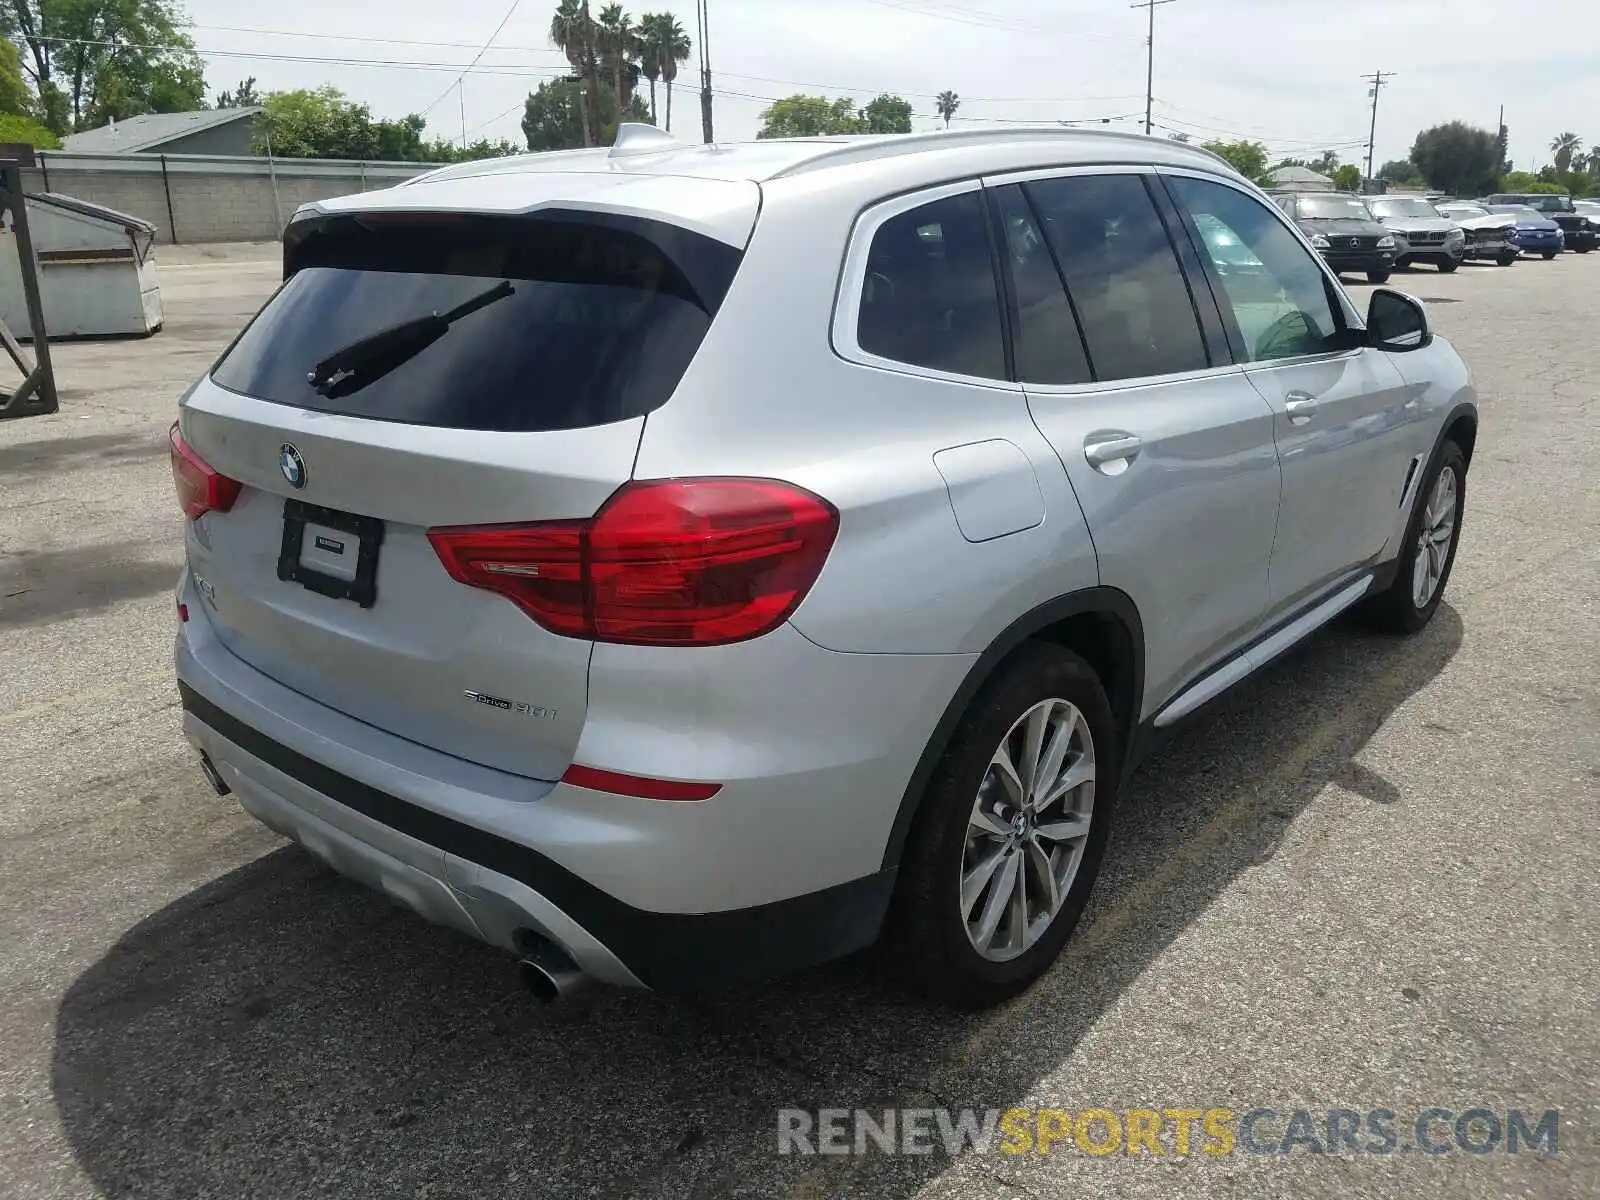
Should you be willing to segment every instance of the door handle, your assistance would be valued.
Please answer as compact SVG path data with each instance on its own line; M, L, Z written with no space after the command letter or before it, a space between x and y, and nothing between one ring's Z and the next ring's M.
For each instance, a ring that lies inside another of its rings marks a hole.
M1291 425L1303 425L1311 420L1317 408L1317 399L1310 394L1302 391L1291 391L1286 395L1285 410Z
M1090 465L1103 474L1116 475L1125 470L1142 449L1142 440L1137 436L1121 432L1090 434L1084 441L1084 454Z

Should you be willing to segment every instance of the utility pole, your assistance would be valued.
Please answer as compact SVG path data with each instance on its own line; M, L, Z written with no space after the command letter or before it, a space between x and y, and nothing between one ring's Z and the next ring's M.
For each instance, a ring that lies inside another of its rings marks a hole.
M1153 110L1153 74L1155 7L1172 3L1176 0L1139 0L1135 3L1130 4L1130 8L1143 8L1148 11L1147 66L1147 86L1144 130L1147 135L1152 133Z
M1396 73L1380 71L1361 77L1372 85L1369 94L1372 100L1371 124L1369 135L1366 178L1370 180L1374 177L1374 154L1376 121L1379 95L1381 89Z
M697 18L701 67L701 103L703 143L711 144L714 140L712 104L713 98L709 43L709 21L708 0L696 0Z

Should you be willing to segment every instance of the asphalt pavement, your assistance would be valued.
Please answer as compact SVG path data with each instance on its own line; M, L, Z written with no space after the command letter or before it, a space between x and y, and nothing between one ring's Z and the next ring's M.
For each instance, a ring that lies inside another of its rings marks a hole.
M1335 627L1233 692L1146 765L1124 800L1105 869L1079 933L1050 975L1013 1005L982 1015L951 1014L909 1000L879 979L869 956L761 987L690 999L595 989L547 1010L534 1006L503 955L436 927L338 877L210 793L181 734L169 654L181 536L164 443L176 400L276 284L276 247L162 251L167 328L151 340L58 345L61 414L0 424L0 1196L9 1197L867 1197L1589 1197L1600 1187L1600 689L1600 255L1397 275L1474 366L1483 404L1458 565L1435 622L1410 641ZM1088 1153L1069 1136L1048 1154L813 1155L777 1153L780 1109L1016 1108L1266 1110L1255 1145L1286 1140L1294 1109L1398 1112L1401 1144L1388 1154L1300 1142L1287 1153ZM1559 1112L1555 1150L1408 1152L1410 1116L1428 1109Z

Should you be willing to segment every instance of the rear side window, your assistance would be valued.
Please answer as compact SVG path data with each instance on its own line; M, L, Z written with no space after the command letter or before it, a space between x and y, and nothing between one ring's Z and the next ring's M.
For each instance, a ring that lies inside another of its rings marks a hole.
M597 425L641 416L667 401L697 351L742 257L734 248L670 224L595 214L554 214L529 217L371 215L335 217L292 226L285 248L286 282L212 370L217 385L265 400L318 411L428 426L503 432L549 431Z
M1096 380L1103 381L1162 375L1203 369L1210 365L1189 287L1165 227L1142 179L1135 174L1063 177L1024 185L1067 283L1080 320Z
M876 230L870 248L858 319L857 342L863 351L898 362L978 378L1005 379L1006 369L996 276L981 195L975 190L931 202L892 217Z

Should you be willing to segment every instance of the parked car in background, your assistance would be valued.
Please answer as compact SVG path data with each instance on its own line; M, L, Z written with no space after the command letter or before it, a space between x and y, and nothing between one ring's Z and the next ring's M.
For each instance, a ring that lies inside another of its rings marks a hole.
M1497 262L1500 266L1512 266L1519 257L1515 218L1507 214L1490 212L1480 204L1462 201L1445 201L1434 204L1440 213L1460 226L1465 236L1464 257L1469 260L1484 260Z
M1573 201L1575 210L1587 220L1592 229L1600 232L1600 200L1590 199Z
M283 287L178 403L169 441L187 559L175 595L181 724L211 785L339 871L516 955L535 994L550 1000L587 975L618 984L701 991L850 953L878 940L916 987L964 1007L1004 1001L1050 968L1086 907L1126 774L1164 732L1347 610L1392 633L1420 632L1439 610L1458 542L1479 417L1470 372L1417 300L1380 287L1359 310L1293 223L1238 174L1199 147L1112 132L989 130L700 147L624 123L613 147L446 166L393 188L303 205L283 235Z
M1566 194L1523 193L1517 194L1502 193L1486 197L1484 202L1490 206L1505 205L1520 205L1530 208L1552 220L1561 230L1564 240L1564 248L1580 254L1587 254L1600 244L1600 225L1592 224L1589 219L1577 211L1573 200Z
M1381 284L1389 279L1395 265L1397 246L1395 237L1379 223L1360 197L1349 193L1310 193L1276 192L1270 198L1299 225L1328 264L1338 273L1364 272L1371 283Z
M1419 197L1377 196L1367 200L1368 208L1396 241L1396 267L1408 267L1417 263L1429 263L1445 274L1456 270L1465 255L1465 233L1460 225L1444 215L1426 200Z
M1564 249L1564 235L1559 225L1549 217L1527 206L1514 204L1491 204L1484 205L1489 212L1511 216L1515 221L1515 240L1520 252L1540 255L1547 260L1555 258Z

